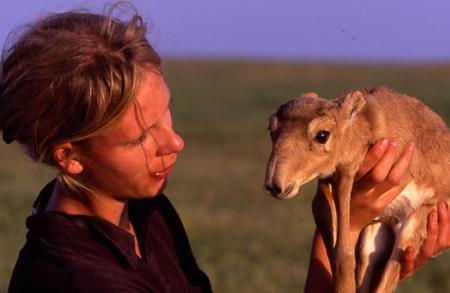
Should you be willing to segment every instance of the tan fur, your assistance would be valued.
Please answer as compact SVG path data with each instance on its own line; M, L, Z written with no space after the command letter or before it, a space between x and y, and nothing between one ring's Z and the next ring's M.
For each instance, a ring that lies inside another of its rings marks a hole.
M398 262L403 250L408 246L413 246L417 252L426 234L426 216L442 199L450 205L450 132L444 121L440 117L418 100L383 87L372 89L364 89L351 92L329 100L319 98L317 94L307 93L281 106L271 118L270 129L273 142L273 146L266 172L266 189L279 199L286 199L295 196L301 185L319 176L319 187L313 203L313 211L317 226L324 236L328 253L331 259L336 292L392 292L398 284L400 266ZM393 138L399 142L398 155L402 153L406 145L413 140L416 144L416 150L406 179L409 186L385 210L377 219L373 225L369 225L361 234L358 258L350 248L349 235L349 220L350 198L353 181L361 161L370 146L381 138ZM377 283L372 275L374 266L385 265L383 277ZM324 130L331 133L326 143L320 143L315 139L318 132ZM326 192L329 188L333 189L332 196ZM384 265L384 258L389 260Z

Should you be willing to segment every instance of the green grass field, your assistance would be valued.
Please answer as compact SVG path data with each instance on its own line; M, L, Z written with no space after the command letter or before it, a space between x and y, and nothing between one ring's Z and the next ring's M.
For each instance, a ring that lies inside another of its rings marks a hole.
M374 85L385 85L421 99L450 123L450 66L389 66L325 65L258 62L251 63L226 61L175 60L165 63L165 74L174 98L173 111L175 127L184 138L186 146L172 175L167 193L182 216L198 261L211 278L216 292L300 292L304 285L314 224L311 215L310 205L315 186L311 184L302 189L300 196L288 201L277 201L266 195L262 189L265 165L270 149L270 141L266 130L269 115L282 103L305 91L315 91L324 97L331 97L347 90ZM13 265L25 238L25 219L30 212L31 203L39 190L52 176L52 172L30 162L16 145L0 145L0 293L6 290ZM450 292L450 278L446 278L450 269L450 251L429 263L410 280L402 284L398 292Z

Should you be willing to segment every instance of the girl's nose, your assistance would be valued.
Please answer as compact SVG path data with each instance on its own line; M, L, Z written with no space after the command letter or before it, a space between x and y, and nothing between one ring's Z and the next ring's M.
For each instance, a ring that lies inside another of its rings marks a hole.
M182 151L184 147L184 141L181 136L180 136L171 128L167 130L167 131L165 139L162 140L160 146L159 144L157 155L166 155L174 153L178 153Z
M181 152L184 148L184 141L181 136L179 136L174 130L173 132L173 136L171 140L171 142L174 152L179 153L177 152Z

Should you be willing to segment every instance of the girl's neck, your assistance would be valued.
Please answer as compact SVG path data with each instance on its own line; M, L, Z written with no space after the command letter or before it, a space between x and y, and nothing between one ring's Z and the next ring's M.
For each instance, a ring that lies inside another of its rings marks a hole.
M104 195L100 193L96 193L87 197L83 198L66 193L58 181L57 182L51 196L46 208L45 211L56 211L74 215L81 215L96 216L106 220L114 224L127 231L130 231L130 224L128 216L128 201L123 201Z

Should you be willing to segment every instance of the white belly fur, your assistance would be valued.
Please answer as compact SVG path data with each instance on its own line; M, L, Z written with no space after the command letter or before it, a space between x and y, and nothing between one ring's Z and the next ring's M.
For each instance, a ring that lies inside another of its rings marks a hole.
M415 182L411 181L403 190L388 206L377 218L376 220L389 225L396 231L402 228L402 222L406 221L414 211L422 205L425 200L431 197L435 194L434 190L430 188L418 186Z

